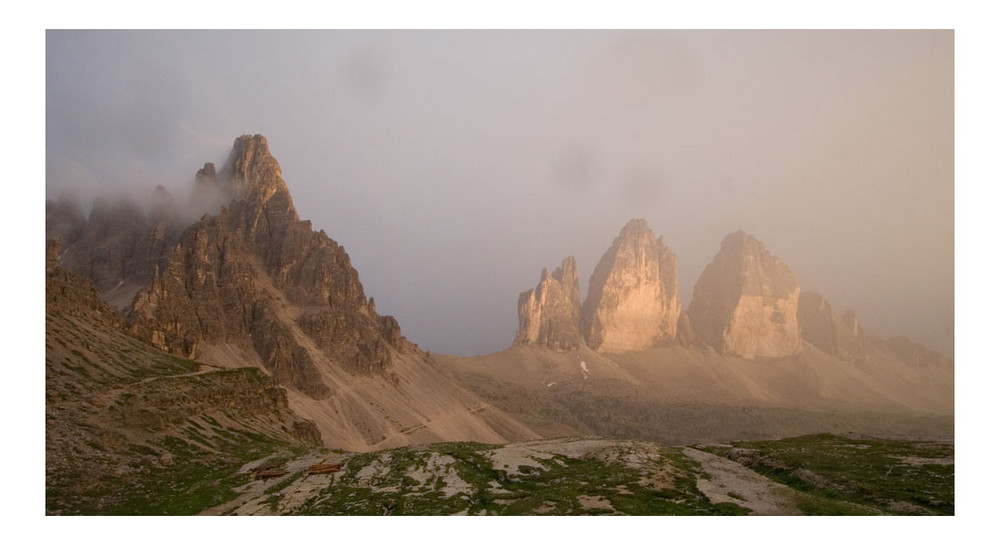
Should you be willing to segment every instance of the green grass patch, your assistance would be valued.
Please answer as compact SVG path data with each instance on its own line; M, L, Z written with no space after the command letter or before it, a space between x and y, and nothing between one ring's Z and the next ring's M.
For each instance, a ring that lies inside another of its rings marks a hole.
M743 452L719 447L705 449L723 456L730 455L759 473L804 493L799 507L809 514L927 514L954 515L954 450L952 444L819 434L775 441L743 442L733 444Z
M403 448L351 456L337 481L306 502L296 513L312 515L442 515L459 513L499 515L548 514L552 515L609 514L617 512L642 515L744 514L749 511L733 503L712 505L696 488L700 466L683 457L679 449L664 449L665 462L679 469L676 489L657 490L637 484L642 476L637 470L588 458L575 458L559 455L537 461L542 467L523 466L517 471L495 468L487 455L492 446L466 442L436 444L420 448ZM451 473L451 477L439 474L423 483L407 475L416 469L428 467L430 456L440 456L439 460ZM608 507L580 501L583 496L607 499ZM457 478L462 481L457 490L448 488L447 480Z

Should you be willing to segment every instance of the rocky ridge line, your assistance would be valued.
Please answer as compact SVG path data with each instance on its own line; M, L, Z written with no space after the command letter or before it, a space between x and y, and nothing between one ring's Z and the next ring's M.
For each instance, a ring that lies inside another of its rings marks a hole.
M319 369L319 361L327 358L352 373L375 374L388 370L392 350L408 346L393 317L377 315L373 300L367 298L346 251L323 232L313 232L311 222L299 220L277 162L271 155L264 137L259 135L236 138L231 154L218 175L209 163L195 176L199 187L226 194L233 199L215 215L207 215L185 230L167 258L165 268L156 270L150 285L139 294L128 314L135 333L160 349L195 359L205 344L228 344L256 353L265 367L282 383L319 400L332 394Z

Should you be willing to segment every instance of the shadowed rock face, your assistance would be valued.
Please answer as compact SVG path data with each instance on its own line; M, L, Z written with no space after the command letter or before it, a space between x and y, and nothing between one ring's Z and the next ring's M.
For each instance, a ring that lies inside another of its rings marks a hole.
M582 308L581 328L588 345L599 352L621 352L647 349L663 341L675 338L681 307L675 256L664 243L662 237L656 238L644 220L634 219L625 225L610 247L602 257L590 279L588 297Z
M825 352L843 359L857 359L866 357L866 345L864 332L861 328L853 311L849 310L840 315L834 313L829 303L816 292L805 291L800 294L797 313L798 320L803 340Z
M69 246L76 242L86 226L87 221L79 204L68 198L62 197L56 200L46 200L46 240L58 238L64 246Z
M46 239L60 238L65 250L59 259L59 265L67 270L90 279L102 296L112 301L120 308L126 307L140 286L150 281L157 266L162 265L168 249L176 242L183 227L179 219L175 217L171 195L160 185L154 192L151 210L147 212L135 203L124 200L110 202L100 199L95 201L89 216L86 220L75 206L64 201L47 202Z
M687 313L682 311L680 314L677 325L676 339L681 346L692 347L698 347L703 348L705 343L694 331L690 323L690 319Z
M541 279L536 288L520 294L518 304L519 328L515 337L514 344L541 346L563 350L577 349L582 341L579 325L581 308L577 268L574 257L567 257L553 274L549 274L548 269L543 269Z
M779 259L768 252L760 241L741 230L724 237L719 252L701 275L695 287L692 301L687 311L693 330L720 353L739 356L747 359L780 357L794 353L800 349L800 341L797 311L799 288L796 280L790 269Z
M58 257L62 251L60 238L56 237L46 241L46 313L59 313L67 317L76 317L84 315L114 329L125 329L125 321L120 313L101 300L92 282L59 266Z
M402 347L405 342L394 319L376 314L373 301L368 299L345 250L321 232L313 232L310 222L299 220L276 160L269 153L266 140L258 135L238 137L230 156L218 177L210 164L200 170L196 179L200 187L226 191L233 200L216 215L207 215L186 230L168 256L164 269L157 270L150 286L139 294L129 314L135 332L158 348L195 358L202 344L226 343L252 350L280 382L319 399L331 394L317 366L319 359L332 359L350 372L368 374L383 372L391 364L391 346Z
M84 275L92 280L99 292L111 289L128 275L139 273L146 268L148 256L138 250L149 229L149 222L144 212L137 205L123 201L114 203L98 200L94 205L88 220L78 237L70 244L60 264L69 270Z

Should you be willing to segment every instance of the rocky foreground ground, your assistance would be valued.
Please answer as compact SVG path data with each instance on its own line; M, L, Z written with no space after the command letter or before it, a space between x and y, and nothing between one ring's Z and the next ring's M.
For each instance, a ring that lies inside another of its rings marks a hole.
M218 481L228 485L227 500L201 510L202 514L266 515L287 514L338 515L756 515L843 514L858 515L953 514L953 447L947 442L884 439L864 436L817 435L777 441L670 448L651 443L594 438L563 438L498 446L473 443L446 443L359 454L322 450L301 453L281 452L243 465Z

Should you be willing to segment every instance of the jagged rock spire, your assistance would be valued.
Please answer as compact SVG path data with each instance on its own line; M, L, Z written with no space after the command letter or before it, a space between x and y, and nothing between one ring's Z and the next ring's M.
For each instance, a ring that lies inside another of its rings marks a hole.
M564 350L576 349L582 341L579 325L581 306L577 268L575 258L571 256L564 259L560 267L552 274L544 267L539 283L535 289L526 291L520 294L518 304L519 327L515 337L514 344L542 346Z
M149 287L137 296L129 313L133 331L159 348L193 358L205 347L223 343L257 355L265 367L283 384L318 399L332 394L320 369L330 360L351 373L370 374L386 372L391 364L393 349L404 350L409 346L393 317L376 315L345 250L322 233L313 232L309 221L299 221L277 162L271 155L264 137L257 135L238 137L226 163L217 174L212 164L207 164L196 174L196 186L224 191L228 204L215 214L208 214L185 230Z
M583 304L581 329L588 345L599 351L618 352L646 349L676 336L681 307L675 255L665 244L662 237L656 237L644 219L633 219L626 224L601 259L590 279L587 301Z
M231 188L233 199L261 203L271 200L275 196L286 200L291 205L288 189L282 177L279 163L271 154L266 140L262 135L244 135L236 139L229 157L222 169L222 177Z

